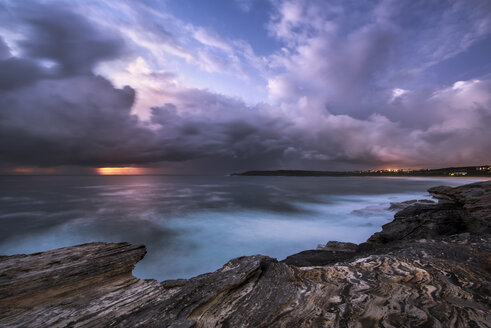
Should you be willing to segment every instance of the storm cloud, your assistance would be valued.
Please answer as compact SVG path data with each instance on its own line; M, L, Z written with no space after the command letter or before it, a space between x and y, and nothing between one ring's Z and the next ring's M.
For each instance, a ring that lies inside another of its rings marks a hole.
M110 13L104 21L99 18L94 4L69 6L62 1L51 1L41 4L11 4L0 7L0 163L2 167L34 166L46 167L69 166L95 167L117 165L168 166L179 169L176 162L203 172L217 169L306 168L325 169L364 168L394 165L409 167L483 164L491 159L491 69L489 65L478 71L470 69L466 56L488 45L491 39L491 9L485 1L442 1L435 9L418 2L383 1L362 5L334 1L328 7L322 1L271 1L270 17L265 25L271 38L283 47L260 57L246 41L223 36L207 28L182 23L179 19L140 4L130 7L109 1ZM234 83L249 85L251 93L265 94L264 100L256 102L234 94ZM197 70L196 75L211 83L209 88L187 85L185 73L190 67ZM435 78L450 60L463 70L443 82ZM255 2L248 2L247 11L239 1L242 16L254 11ZM236 82L221 84L234 76ZM203 58L213 58L218 67Z

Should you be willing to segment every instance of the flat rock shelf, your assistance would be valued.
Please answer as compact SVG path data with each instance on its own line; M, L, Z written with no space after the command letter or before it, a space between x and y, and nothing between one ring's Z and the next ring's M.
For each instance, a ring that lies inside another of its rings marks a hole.
M455 188L438 187L428 190L439 202L406 202L391 222L360 245L333 243L293 255L282 261L260 255L235 258L216 271L189 279L164 281L142 280L132 276L133 267L146 253L145 246L126 243L92 243L27 255L0 256L0 327L7 327L491 327L491 238L490 232L491 210L491 182L479 182Z

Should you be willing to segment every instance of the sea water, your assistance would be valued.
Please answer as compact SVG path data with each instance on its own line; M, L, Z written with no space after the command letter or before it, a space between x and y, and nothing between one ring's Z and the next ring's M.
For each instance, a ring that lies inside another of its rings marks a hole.
M126 241L135 244L145 244L149 253L138 263L134 271L134 276L160 280L190 277L217 269L234 257L257 254L267 255L281 260L287 256L333 240L359 243L364 241L384 224L391 221L394 213L389 210L390 203L413 199L430 199L427 188L439 185L455 186L471 182L464 179L444 179L369 177L245 177L213 176L1 176L0 181L0 254L5 255L36 252L93 241L116 242Z

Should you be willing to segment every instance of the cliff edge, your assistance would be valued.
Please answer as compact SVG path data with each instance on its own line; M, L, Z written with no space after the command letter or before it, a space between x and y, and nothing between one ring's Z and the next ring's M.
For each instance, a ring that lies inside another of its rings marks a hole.
M146 253L145 247L122 243L91 243L28 255L0 256L0 327L285 327L491 327L491 181L456 187L438 187L428 190L439 202L404 202L392 221L360 245L331 242L316 249L295 254L282 261L259 255L233 259L217 271L188 279L159 282L134 278L131 273L135 265Z

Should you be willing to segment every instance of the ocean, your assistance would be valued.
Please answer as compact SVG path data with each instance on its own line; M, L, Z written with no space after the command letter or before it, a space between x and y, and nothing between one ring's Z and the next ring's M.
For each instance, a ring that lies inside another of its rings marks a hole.
M427 188L439 185L456 186L474 181L463 179L405 178L379 177L262 177L198 176L0 176L0 254L5 255L36 252L93 241L116 242L127 242L146 245L148 252L144 259L138 263L133 273L136 277L161 280L191 277L218 269L229 260L239 256L261 254L281 259L296 252L311 249L330 240L360 243L393 219L394 212L389 210L390 203L413 199L430 199Z

